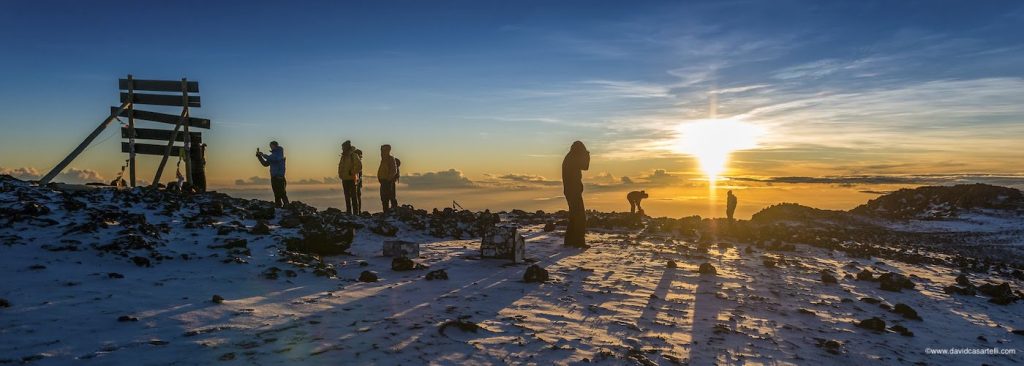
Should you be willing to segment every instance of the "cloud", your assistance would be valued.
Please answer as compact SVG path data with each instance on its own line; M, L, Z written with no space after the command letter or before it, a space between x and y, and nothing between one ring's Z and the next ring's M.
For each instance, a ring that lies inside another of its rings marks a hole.
M730 180L750 182L794 184L834 184L849 187L856 185L901 184L923 184L934 185L967 184L979 183L1015 187L1024 187L1024 174L966 174L928 174L906 175L858 175L813 177L805 176L761 177L730 177Z
M270 179L263 177L253 176L247 179L235 179L235 185L245 186L248 185L270 185Z
M340 179L335 177L324 177L323 179L307 178L301 179L294 182L289 182L289 184L304 185L332 184L340 184Z
M527 174L507 174L496 177L497 179L502 180L514 182L540 185L549 186L560 185L561 181L548 180L543 176Z
M73 168L67 168L55 177L53 181L73 184L96 183L109 183L103 176L96 171L91 169ZM44 174L34 167L23 167L11 169L0 167L0 174L5 174L23 180L38 180L42 178Z
M401 181L411 189L452 189L475 188L480 186L468 178L460 171L455 169L450 169L445 171L421 173L413 173L401 177Z

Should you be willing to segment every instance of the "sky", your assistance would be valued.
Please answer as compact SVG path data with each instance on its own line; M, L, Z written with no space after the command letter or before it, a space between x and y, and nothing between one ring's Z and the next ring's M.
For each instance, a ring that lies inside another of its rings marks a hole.
M249 197L269 197L268 171L255 160L254 151L277 139L286 150L292 195L322 208L343 204L335 175L341 141L350 140L365 151L369 175L379 163L378 145L389 142L403 163L399 199L426 208L458 204L470 209L562 209L560 162L573 140L583 140L592 154L591 169L586 174L588 209L626 210L625 192L644 189L652 196L644 204L648 214L659 216L722 216L725 190L738 192L741 218L776 202L796 202L823 208L848 209L893 189L922 185L979 182L1024 187L1024 151L1024 3L1016 1L709 1L705 2L593 1L503 1L145 2L44 0L0 3L0 172L30 178L44 174L78 144L118 103L117 79L131 73L138 79L199 80L203 106L190 112L213 122L206 132L209 185L218 190ZM69 182L111 180L124 162L117 125L107 130L57 179ZM159 157L141 156L138 165L140 180L151 180ZM371 176L365 188L367 202L375 202L377 188ZM139 106L147 110L178 113L165 107ZM709 179L707 165L718 165L715 179Z

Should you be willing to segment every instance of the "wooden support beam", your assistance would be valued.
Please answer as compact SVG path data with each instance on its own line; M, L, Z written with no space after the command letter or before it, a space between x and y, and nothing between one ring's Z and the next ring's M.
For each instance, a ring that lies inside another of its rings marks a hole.
M166 149L166 145L148 144L140 143L136 143L135 146L136 154L149 155L155 155L160 156L164 155ZM179 146L172 146L172 154L176 155L181 153L183 147ZM121 142L121 148L122 152L128 152L129 146L127 142Z
M119 79L119 89L124 90L137 90L148 91L171 92L180 92L182 88L181 82L176 80L146 80L134 79L130 77L127 79ZM192 81L186 83L186 88L189 93L199 93L199 85L197 81Z
M104 120L89 136L64 159L59 163L38 182L41 186L49 183L54 178L90 144L116 117L122 111L133 104L129 102L123 102L119 109Z
M131 101L135 104L160 105L167 106L180 106L199 107L201 106L201 100L199 96L189 96L186 103L180 96L172 95L148 94L143 94L135 93L131 96L125 92L119 93L121 102Z
M178 123L180 116L169 114L154 112L139 110L133 110L134 118L149 121L170 124L174 125ZM188 123L191 127L209 129L211 125L210 119L190 117L189 116ZM129 117L127 109L119 114L120 117ZM111 107L111 113L116 113L118 107Z
M158 184L170 153L171 153L174 141L177 138L178 132L188 117L188 109L184 107L178 122L175 126L164 152L152 184L154 187Z
M136 187L136 169L135 136L134 109L134 104L127 110L128 114L129 158L130 187ZM134 79L132 75L128 73L127 80L129 83L128 89L129 99L133 99L134 93Z
M151 140L168 141L171 137L171 132L173 131L167 130L143 128L135 128L135 139L146 140ZM121 138L130 138L128 127L121 127ZM202 138L200 132L190 132L189 136L200 139ZM179 134L175 141L177 142L181 142L185 141L185 134Z

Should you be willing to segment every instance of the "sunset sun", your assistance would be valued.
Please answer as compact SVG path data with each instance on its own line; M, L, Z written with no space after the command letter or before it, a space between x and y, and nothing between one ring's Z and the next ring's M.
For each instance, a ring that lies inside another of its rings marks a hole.
M731 152L739 150L750 149L757 146L758 138L763 135L765 129L754 124L735 119L704 119L679 124L675 129L677 138L672 147L676 152L692 156L696 158L702 172L712 181L725 172Z

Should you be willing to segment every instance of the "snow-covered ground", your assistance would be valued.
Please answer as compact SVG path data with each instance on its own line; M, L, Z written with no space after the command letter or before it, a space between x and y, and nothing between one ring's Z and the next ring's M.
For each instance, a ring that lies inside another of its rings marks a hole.
M538 226L524 226L528 259L551 272L550 282L526 283L521 280L527 264L478 257L479 240L440 240L401 225L400 238L421 243L421 262L430 270L392 272L391 258L381 257L382 237L360 228L349 255L326 258L337 270L336 278L318 277L309 269L278 262L282 238L296 234L271 220L271 235L256 235L240 230L217 236L217 226L233 225L227 219L211 228L186 228L181 218L196 213L192 206L166 216L160 208L137 203L127 211L145 214L149 224L166 223L172 230L162 235L156 250L169 258L144 268L114 254L99 255L89 244L104 244L123 234L120 222L93 233L65 233L67 223L95 221L84 212L68 213L52 202L47 217L61 224L46 226L29 219L0 230L0 296L11 304L0 310L0 364L164 365L222 364L229 365L358 364L401 365L434 364L764 364L1019 364L1024 360L1024 336L1010 331L1024 328L1024 302L996 306L980 296L946 295L943 290L960 272L947 267L906 264L890 260L849 258L842 253L801 245L793 252L771 252L739 242L703 249L682 240L641 236L627 231L589 234L590 250L562 248L560 230L545 232ZM879 283L845 278L864 269L905 274L913 280L915 289L894 292L879 290ZM932 355L927 349L994 348L1015 350L1017 355ZM908 328L913 337L859 328L855 323L873 317ZM244 237L252 254L224 264L228 249L207 247ZM882 307L901 303L911 306L924 320L908 320ZM355 281L363 270L377 271L381 281L368 283ZM427 281L425 273L444 268L450 279ZM702 262L715 266L718 275L700 275L696 270ZM839 284L822 283L821 270L834 272ZM270 266L282 269L278 280L260 276ZM986 274L970 274L975 284L998 280ZM0 192L0 204L9 205L19 197ZM479 327L442 326L455 320ZM80 251L51 250L66 245L80 247ZM238 224L251 229L255 220L239 220ZM210 301L215 294L226 299L220 304ZM1010 280L1012 288L1021 289L1020 280ZM58 192L44 193L55 202ZM766 267L765 258L780 264Z

